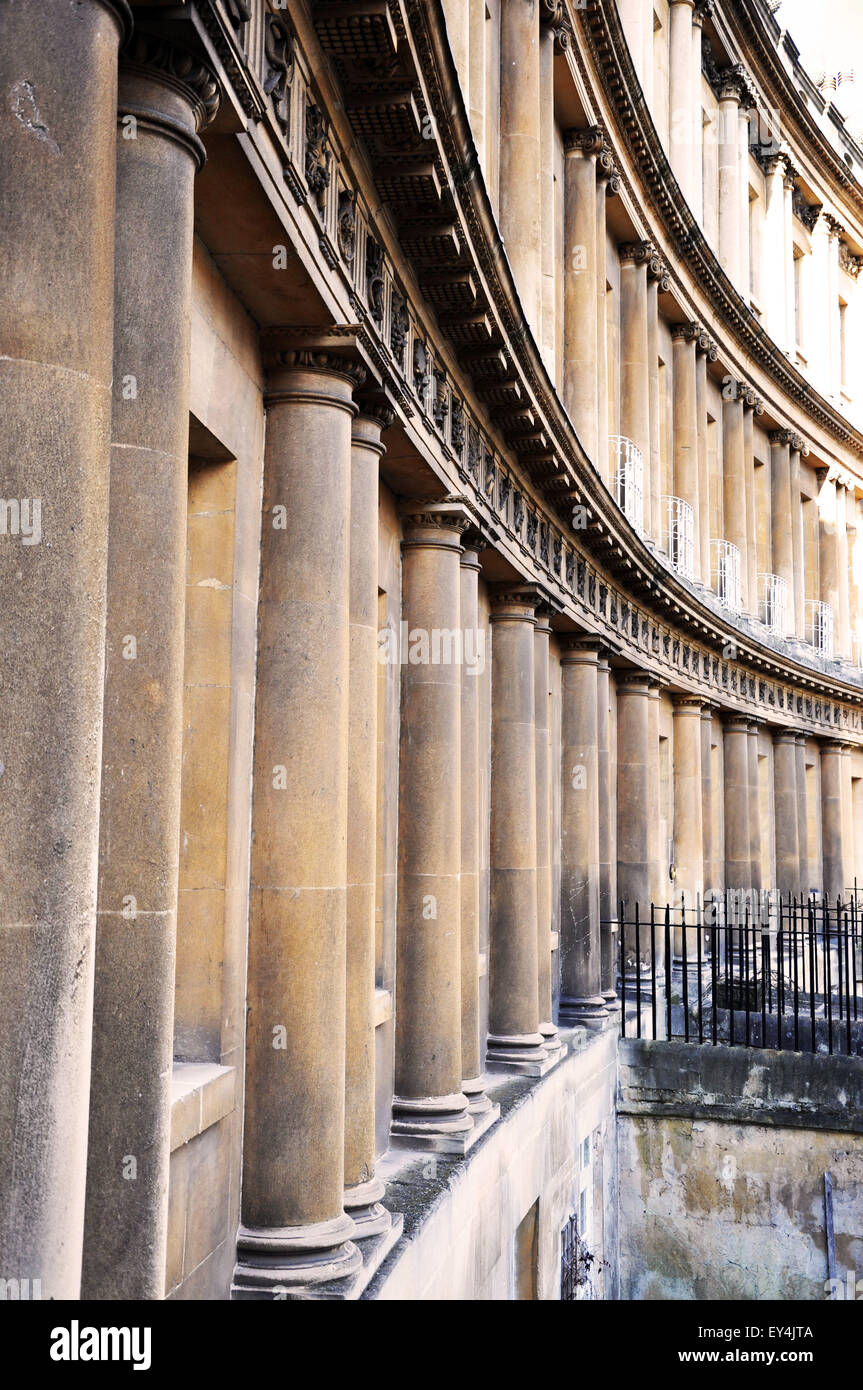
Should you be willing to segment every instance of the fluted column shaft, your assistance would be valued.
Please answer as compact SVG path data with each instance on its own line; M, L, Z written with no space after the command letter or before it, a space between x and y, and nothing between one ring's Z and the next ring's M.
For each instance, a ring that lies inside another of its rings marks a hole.
M699 507L694 521L700 535L701 579L706 588L712 584L710 533L710 476L708 452L707 389L707 366L710 349L706 335L702 333L696 345L696 403Z
M3 496L21 509L0 543L0 635L13 671L0 685L4 745L0 824L0 1016L5 1020L0 1055L0 1271L5 1278L38 1276L45 1300L79 1297L85 1197L93 960L96 913L112 363L115 149L118 44L132 24L127 4L50 2L39 5L3 5L0 21L2 267L0 373Z
M624 905L626 920L632 919L637 905L642 919L649 915L651 895L649 844L649 787L651 757L655 765L656 751L649 748L648 737L649 724L648 709L650 701L649 676L644 672L622 673L617 682L617 760L618 766L617 813L618 897Z
M800 850L797 793L797 756L795 731L787 729L776 729L773 735L775 847L776 865L776 887L782 896L799 895L802 885L800 878Z
M673 708L673 734L674 845L676 873L674 899L676 905L685 904L688 911L694 911L697 901L703 899L704 885L703 789L702 776L702 703L699 698L675 697Z
M614 927L617 917L617 906L614 889L615 869L613 855L615 851L612 806L610 732L609 702L610 696L610 670L607 653L601 650L598 654L597 675L597 761L598 783L599 873L599 911L600 917L602 994L606 1004L613 1004L617 997L615 987L617 959Z
M439 1144L472 1128L462 1090L460 900L461 837L460 740L462 665L442 649L435 656L435 634L460 631L460 576L461 538L469 519L460 504L404 508L402 604L409 631L429 643L425 658L403 664L399 783L399 852L395 1084L392 1136Z
M536 598L532 588L501 588L492 598L492 700L490 974L489 1063L533 1073L549 1061L539 1029L537 940L534 637Z
M809 268L810 310L807 314L807 344L810 370L813 378L823 393L828 396L832 393L832 366L831 295L832 281L831 258L832 253L830 219L823 212L817 219L811 233L812 263Z
M758 617L760 600L757 540L757 515L755 477L754 434L754 417L758 406L754 391L747 391L744 406L743 428L744 440L745 504L746 515L747 569L749 577L749 610Z
M557 308L556 260L555 167L555 146L556 132L554 98L554 32L551 26L543 24L540 28L540 137L541 159L541 316L540 349L549 374L554 381L556 373L556 330Z
M269 379L261 560L251 865L243 1189L234 1296L261 1297L354 1273L360 1254L350 1240L355 1225L343 1212L345 1105L345 1017L350 635L350 527L352 391L363 371L324 353L287 353Z
M650 451L644 462L644 523L646 532L660 545L664 544L662 499L662 452L659 374L659 292L669 287L669 278L664 265L658 257L652 259L648 266L647 285L649 427Z
M541 164L540 113L541 105L539 43L540 39L539 0L515 0L500 7L500 223L506 250L527 320L537 339L539 334L541 295Z
M188 458L189 329L192 287L194 177L205 156L196 134L218 104L213 74L184 52L141 34L127 49L120 67L118 107L114 360L99 868L86 1210L82 1294L85 1298L160 1298L164 1295L173 1043L174 987L182 767ZM136 1180L128 1180L125 1156L137 1155ZM138 121L135 140L123 137L129 117Z
M744 717L733 715L725 720L723 737L724 761L725 889L751 889L751 859L749 817L750 792L748 723Z
M784 276L786 300L786 330L787 352L793 361L797 344L797 326L793 229L793 197L795 185L796 171L788 164L783 181L784 207Z
M836 493L837 561L838 577L838 608L836 620L837 639L836 644L837 654L848 659L851 655L849 612L849 576L848 553L847 510L848 489L843 485L838 485Z
M818 515L820 600L830 605L833 613L834 636L838 636L840 567L838 537L839 525L837 487L836 482L821 471L818 476L820 487L817 501Z
M607 201L619 184L619 176L615 173L610 153L604 151L597 159L596 226L596 294L597 360L596 383L597 417L596 464L601 477L609 480L608 378L607 293L606 257L607 253Z
M652 248L646 243L625 244L620 249L620 433L633 441L641 451L645 462L645 471L649 467L650 451L649 364L647 310L647 264Z
M385 1187L375 1175L375 924L377 859L378 537L379 462L384 450L380 432L393 418L388 411L358 414L352 425L350 512L348 810L346 918L346 1036L344 1202L346 1212L355 1219L357 1236L377 1234L392 1224L390 1214L379 1204Z
M691 55L690 59L692 67L691 89L694 112L693 119L693 136L694 140L692 182L690 205L696 220L703 225L704 209L704 134L702 100L702 48L704 9L696 5L693 14L691 41Z
M846 869L845 818L843 812L843 778L844 762L841 743L826 742L820 746L821 783L822 861L823 890L830 904L835 904L837 898L842 897L846 883Z
M795 595L793 549L793 511L791 490L790 445L793 436L787 431L775 431L770 433L770 466L772 557L773 572L786 582L786 624L785 635L795 632Z
M749 187L750 141L748 94L746 94L743 101L738 108L738 132L740 165L739 184L739 209L740 227L738 236L740 267L739 289L745 303L749 306L751 295L750 209Z
M701 573L701 536L699 492L698 427L696 373L696 344L699 333L698 325L686 323L672 326L673 385L673 462L675 495L688 502L693 510L693 573L697 578Z
M767 330L781 348L788 347L789 338L787 318L785 226L785 198L783 184L785 169L784 157L777 155L768 160L765 167L766 203L764 230L764 261L762 278Z
M598 318L595 308L597 292L597 198L604 190L597 189L596 158L602 143L598 130L568 132L565 143L564 196L565 200L564 327L564 403L585 450L602 472L602 460L596 459L598 404L596 386L598 339Z
M563 755L561 819L561 1017L569 1021L592 1022L605 1017L602 985L600 927L598 701L598 649L595 643L571 644L561 656L562 749Z

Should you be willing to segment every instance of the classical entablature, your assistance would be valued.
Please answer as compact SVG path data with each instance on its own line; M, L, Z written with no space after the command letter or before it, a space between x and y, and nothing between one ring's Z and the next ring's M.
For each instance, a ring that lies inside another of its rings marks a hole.
M863 696L855 671L784 650L753 622L731 620L708 591L681 578L626 520L573 430L525 317L488 195L437 7L407 0L401 5L314 6L314 30L293 27L278 13L235 28L223 22L218 5L199 7L248 127L244 138L273 178L275 156L281 178L333 276L333 328L306 327L298 336L309 343L334 340L363 359L404 425L419 436L429 465L428 492L463 493L475 509L484 532L517 570L545 585L563 624L604 632L622 659L643 661L682 685L706 679L723 702L754 701L778 718L792 705L802 718L853 731ZM856 479L863 437L798 374L743 303L689 211L643 104L613 3L598 1L567 16L578 42L569 42L564 7L552 5L556 43L591 108L591 138L606 196L620 194L645 231L662 237L664 255L646 240L643 254L674 315L686 317L695 299L712 313L710 327L697 326L713 374L737 382L742 363L752 364L740 390L750 408L782 427L792 423L842 447L842 469ZM313 85L317 43L325 50L341 79L343 107Z

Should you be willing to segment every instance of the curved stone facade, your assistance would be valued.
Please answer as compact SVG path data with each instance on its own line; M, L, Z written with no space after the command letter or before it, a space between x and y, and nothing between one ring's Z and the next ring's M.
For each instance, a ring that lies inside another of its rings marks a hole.
M25 759L3 759L19 796L7 832L15 907L3 895L3 1013L24 1018L4 1060L0 1113L44 1137L39 1198L18 1182L17 1143L0 1138L0 1248L11 1273L62 1234L63 1258L45 1257L46 1296L143 1297L173 1297L416 1296L496 1297L524 1287L508 1251L542 1196L536 1296L553 1297L561 1227L585 1191L584 1154L596 1165L595 1245L613 1269L611 1032L619 1009L619 913L720 904L730 892L848 899L863 867L863 154L762 0L194 0L183 13L94 1L44 6L59 43L75 38L77 103L100 136L80 157L94 172L70 188L61 135L70 113L45 76L8 102L10 202L69 203L68 226L101 251L67 266L59 301L39 289L16 215L3 292L19 305L3 360L21 437L39 449L40 386L12 378L45 358L83 382L47 432L72 443L81 472L72 488L60 459L40 480L43 545L19 549L23 500L3 502L4 584L18 594L23 554L30 606L3 614L12 644L34 606L69 612L33 644L21 700L2 693L5 725L49 748L66 748L70 786L44 785ZM525 1211L509 1202L485 1254L465 1236L461 1282L411 1269L418 1221L428 1268L435 1177L500 1163L515 1084L547 1114L551 1070L561 1113L581 1115L577 1154L520 1127ZM49 1054L26 1004L42 988L75 1036ZM432 1165L403 1235L404 1154ZM93 978L90 1136L61 1093L86 1094ZM74 869L48 884L42 870L74 842ZM59 962L39 942L72 914ZM57 688L57 654L74 674L74 707ZM18 966L16 924L29 919L27 969ZM39 817L52 829L40 859L31 835ZM40 46L16 11L14 42ZM123 1028L145 1038L130 1066Z

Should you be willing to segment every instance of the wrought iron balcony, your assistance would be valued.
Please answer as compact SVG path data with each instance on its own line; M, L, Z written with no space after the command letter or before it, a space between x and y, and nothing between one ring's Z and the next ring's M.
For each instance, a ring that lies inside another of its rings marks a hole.
M684 499L667 495L663 500L666 517L667 553L672 567L682 576L691 580L694 576L694 513L691 504Z
M609 448L615 500L632 525L641 533L644 529L644 508L643 504L644 464L642 452L632 440L624 436L615 435L609 437Z
M759 578L760 598L760 616L763 623L774 636L784 639L787 635L788 610L787 593L787 582L780 576L773 574L760 574Z
M834 653L834 618L832 606L822 601L810 600L807 604L807 633L810 644L824 657L832 660Z
M711 543L712 555L712 584L722 607L735 616L742 612L741 580L741 556L739 548L732 543L722 539L713 539Z

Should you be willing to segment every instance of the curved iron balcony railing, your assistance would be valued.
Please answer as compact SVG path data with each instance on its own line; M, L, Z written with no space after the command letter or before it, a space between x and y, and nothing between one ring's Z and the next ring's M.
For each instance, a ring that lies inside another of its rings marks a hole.
M626 517L639 533L644 532L644 464L642 452L632 440L624 436L614 435L609 437L609 449L615 499Z
M739 548L729 541L722 539L711 539L711 578L712 586L722 607L731 615L740 615L742 611L741 578L741 556Z
M807 605L807 636L810 643L820 654L828 659L832 659L834 655L834 618L833 609L830 604L817 600L808 600Z
M685 578L694 580L694 513L691 504L684 499L673 496L665 496L663 502L666 518L667 555L672 568Z
M774 636L783 639L787 636L788 609L787 592L788 587L785 579L775 574L765 573L759 575L760 601L759 606L761 621Z

